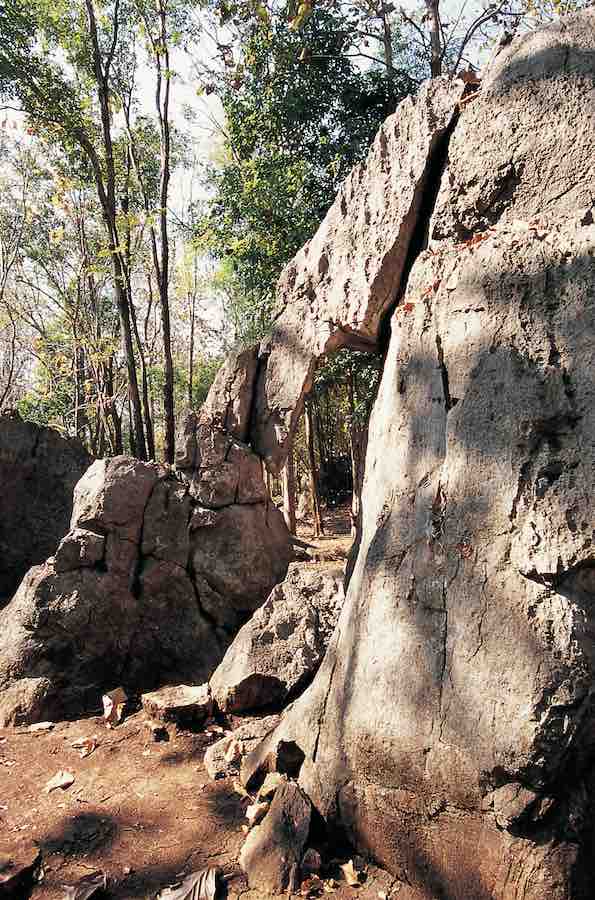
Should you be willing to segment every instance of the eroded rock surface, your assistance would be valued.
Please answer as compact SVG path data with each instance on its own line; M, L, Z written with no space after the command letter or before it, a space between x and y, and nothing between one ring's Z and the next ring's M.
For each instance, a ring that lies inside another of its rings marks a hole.
M147 690L164 683L199 684L208 680L238 628L285 575L291 555L289 536L281 513L266 498L259 459L232 435L195 416L185 419L177 471L125 457L96 461L76 486L71 528L47 562L30 570L10 604L0 613L0 722L28 722L71 714L96 705L102 693L122 683L132 691ZM231 421L238 432L247 414L243 400Z
M335 627L344 599L342 569L335 569L312 571L298 565L291 566L285 581L275 587L267 600L240 630L212 677L210 684L214 700L224 713L238 713L269 706L281 706L301 691L313 677L321 662Z
M41 562L52 552L68 529L72 508L74 486L93 460L78 441L65 439L54 429L40 427L30 422L25 422L14 412L0 416L0 493L1 499L0 532L0 604L10 597L30 567Z
M298 889L300 881L300 865L309 833L311 808L309 800L295 783L291 782L282 785L277 789L269 810L261 823L251 830L242 848L240 859L241 868L246 874L250 888L259 890L262 895L278 895Z
M358 558L334 638L312 686L295 702L278 727L244 762L244 782L267 769L281 743L299 747L305 756L298 780L319 811L346 831L353 843L402 878L402 900L442 896L459 900L585 900L592 893L595 736L595 561L592 505L595 492L595 227L583 208L590 195L595 137L595 11L591 9L515 41L490 71L483 93L464 107L453 135L431 230L431 246L416 257L402 301L392 315L392 333L381 385L371 420L363 499L363 533Z
M360 349L375 349L383 317L394 303L408 267L410 249L416 242L415 227L450 131L457 115L457 103L463 92L462 83L441 79L426 83L416 98L407 98L381 128L365 162L353 168L318 231L283 271L277 291L279 310L270 337L262 344L252 436L253 445L273 471L281 468L318 360L323 354L348 346Z

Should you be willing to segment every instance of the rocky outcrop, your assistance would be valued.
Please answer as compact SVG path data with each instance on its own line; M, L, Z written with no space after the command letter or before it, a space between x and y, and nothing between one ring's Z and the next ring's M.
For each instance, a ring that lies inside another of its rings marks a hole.
M299 694L311 680L320 665L336 624L344 599L342 570L311 571L298 565L290 566L286 580L275 587L265 603L240 630L212 677L210 684L213 697L220 710L226 713L240 713L264 707L280 707Z
M30 567L41 562L52 553L69 526L74 486L93 460L78 441L64 438L55 430L23 421L16 412L0 415L0 494L2 498L0 525L0 603L10 597Z
M199 684L208 680L236 631L284 577L292 553L289 536L281 513L266 498L259 459L233 435L245 432L249 415L248 404L229 401L231 412L224 418L234 433L216 427L213 401L209 418L189 416L184 423L177 471L125 457L96 461L76 486L71 528L51 558L28 573L10 604L0 614L0 721L21 723L72 714L97 705L101 693L122 683L130 691L149 690L163 683ZM241 371L225 395L243 394Z
M309 800L295 783L289 782L278 787L268 812L261 823L251 830L242 848L240 856L240 866L247 876L249 887L258 890L261 895L277 895L298 890L300 882L300 866L310 828L311 806Z
M436 172L436 205L423 208L418 228L430 234L430 246L419 245L402 298L392 315L390 345L371 422L363 497L363 529L360 550L333 642L311 687L295 702L278 727L242 764L244 782L267 770L280 745L297 747L304 754L298 782L328 822L338 824L352 842L400 876L402 900L439 896L460 900L586 900L592 891L595 736L595 564L592 504L595 493L595 225L585 206L592 204L595 62L595 11L591 9L517 40L496 59L477 97L464 106L452 135L444 173Z
M463 92L462 84L441 79L425 84L417 98L405 100L381 128L365 162L352 169L317 233L285 268L278 287L279 308L270 337L261 345L252 437L253 446L274 472L281 469L318 361L322 355L346 347L371 350L378 344L382 322L397 298L410 263L410 253L420 238L415 229L457 114L457 103Z

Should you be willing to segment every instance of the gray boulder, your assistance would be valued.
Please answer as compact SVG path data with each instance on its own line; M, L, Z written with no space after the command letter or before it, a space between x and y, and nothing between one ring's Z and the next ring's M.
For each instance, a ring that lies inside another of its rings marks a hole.
M388 314L398 294L400 282L409 265L408 254L414 239L415 226L436 161L440 158L457 113L457 103L463 92L463 84L444 78L426 84L415 99L407 98L381 128L364 163L353 168L316 234L284 269L277 290L279 306L271 334L262 344L251 443L273 472L281 469L319 358L324 354L344 348L375 350L383 318Z
M267 770L281 745L298 746L304 756L298 782L328 822L340 827L352 843L400 877L404 899L447 896L453 900L585 900L592 895L595 734L595 569L592 503L595 492L595 227L584 211L593 177L595 54L595 10L590 9L515 41L491 70L479 96L464 107L453 132L445 172L435 171L436 215L427 207L420 227L434 237L427 249L421 243L392 319L390 345L370 425L363 499L363 529L359 553L337 629L314 682L242 766L244 782Z
M167 468L126 457L95 461L76 486L70 533L61 541L53 557L28 573L11 602L0 614L0 722L25 722L74 714L96 705L102 693L123 683L129 692L148 691L162 683L198 684L207 681L240 624L261 604L275 584L284 578L291 555L291 545L282 514L266 500L260 464L247 447L225 432L210 430L193 418L184 439L195 444L194 466L174 473ZM210 483L200 464L206 458L215 486L225 466L233 469L236 486L247 471L245 483L223 499L217 486L209 497L196 491L196 485Z
M0 518L0 604L12 595L28 569L46 559L53 551L68 529L72 510L74 486L93 460L78 441L64 438L54 429L40 427L33 423L23 421L15 412L0 414L0 494L2 498L2 514Z
M214 700L223 712L241 713L262 707L280 706L299 694L312 678L320 665L336 624L344 599L341 570L311 571L298 565L292 565L284 582L276 586L265 603L240 630L213 675L210 684Z

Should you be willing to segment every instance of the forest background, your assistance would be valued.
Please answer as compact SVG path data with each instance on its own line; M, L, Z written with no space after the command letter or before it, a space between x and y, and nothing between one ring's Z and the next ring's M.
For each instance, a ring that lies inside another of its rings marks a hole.
M532 28L584 5L582 0L432 0L404 7L381 0L0 0L0 413L15 409L22 417L80 439L96 457L128 452L140 458L173 462L176 424L185 409L199 407L226 353L264 338L274 315L276 283L285 264L316 231L346 174L366 153L381 122L429 76L467 77L517 31ZM286 519L294 531L297 495L320 533L324 507L353 496L353 519L357 517L367 423L382 364L379 354L343 352L321 364L282 481Z

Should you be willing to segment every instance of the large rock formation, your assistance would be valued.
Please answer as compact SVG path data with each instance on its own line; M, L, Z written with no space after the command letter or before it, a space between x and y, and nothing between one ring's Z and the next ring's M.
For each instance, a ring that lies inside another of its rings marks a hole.
M401 900L441 897L462 900L584 900L592 895L595 794L595 572L593 510L595 490L595 227L592 220L595 130L595 10L591 9L516 40L496 58L477 97L464 105L451 136L444 171L432 170L437 185L418 209L418 229L429 234L400 285L382 382L371 420L363 500L363 531L360 551L335 636L316 679L244 767L248 779L282 740L304 753L299 783L328 822L340 825L354 843L402 877ZM268 385L267 408L290 410L286 394ZM403 133L389 152L398 161L415 135ZM274 466L282 455L284 424L272 454ZM278 336L292 317L287 312L276 322Z
M207 680L237 630L284 576L292 553L289 536L281 513L266 498L259 459L234 435L246 433L250 404L229 402L238 415L216 419L212 402L201 417L190 416L185 420L178 456L178 471L125 457L96 461L76 486L71 528L51 558L28 573L10 604L0 614L0 722L21 722L70 714L97 705L102 691L123 684L131 690L146 690L164 682L202 682ZM232 358L213 387L216 392L234 368L236 385L244 386L245 359Z
M271 335L260 348L257 394L251 435L254 448L266 459L270 470L280 470L320 356L344 347L371 350L376 346L384 318L399 295L402 280L410 267L412 255L422 236L415 230L434 183L436 166L440 164L457 114L457 103L463 93L463 85L442 80L426 83L416 99L406 99L380 129L366 161L351 171L317 233L285 268L278 287L279 310Z
M40 563L53 552L58 542L68 529L71 515L74 486L93 460L78 441L65 439L55 430L23 421L15 412L0 415L0 489L1 503L0 530L0 603L11 596L30 566Z

